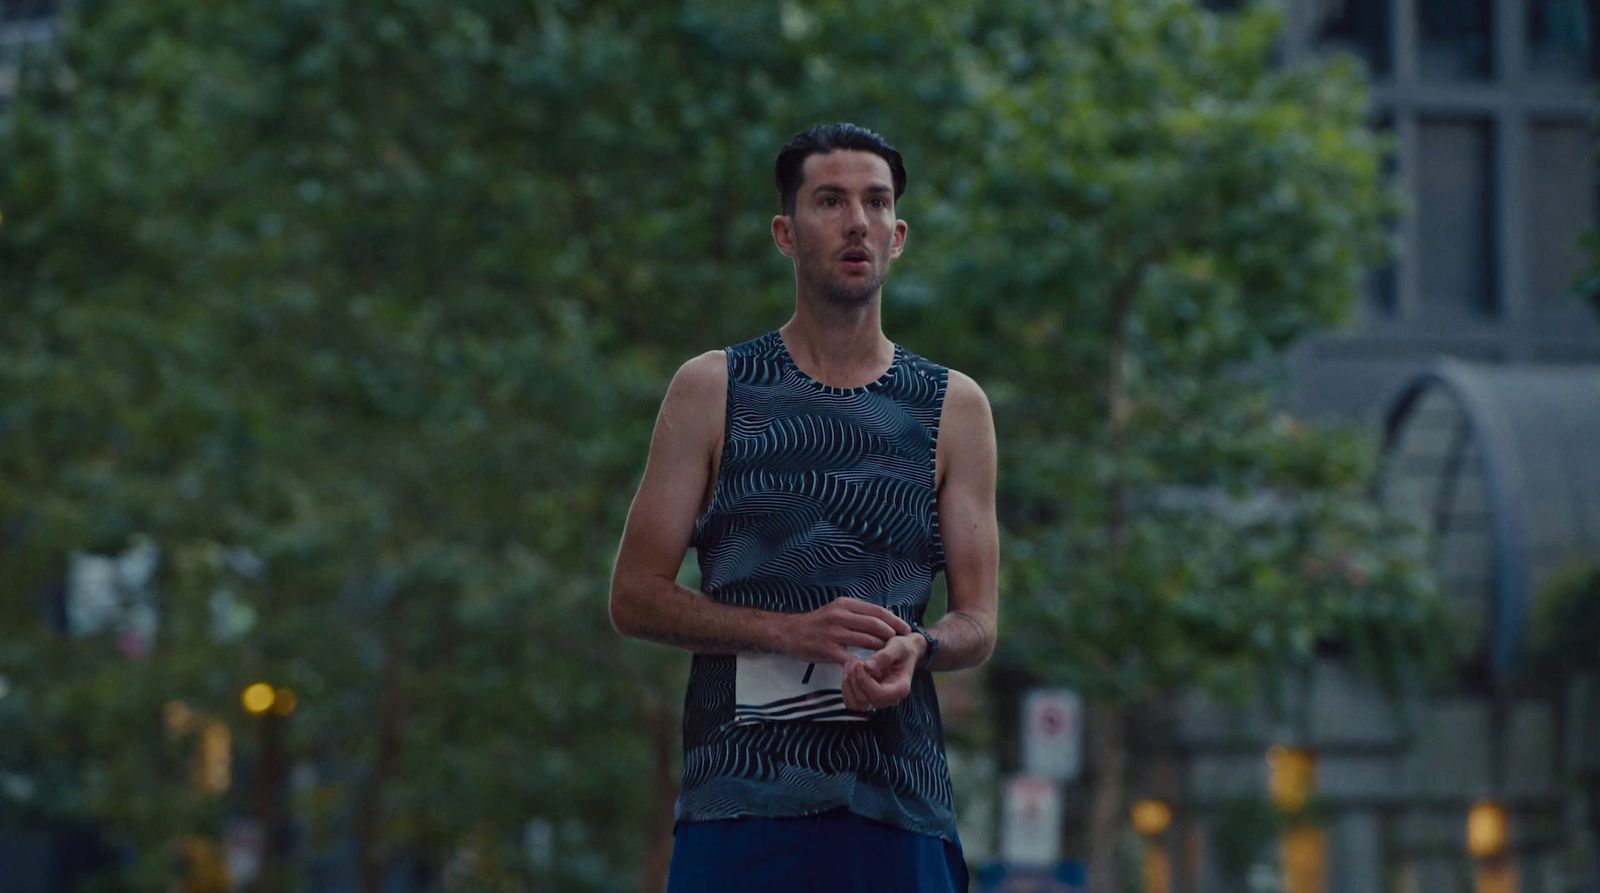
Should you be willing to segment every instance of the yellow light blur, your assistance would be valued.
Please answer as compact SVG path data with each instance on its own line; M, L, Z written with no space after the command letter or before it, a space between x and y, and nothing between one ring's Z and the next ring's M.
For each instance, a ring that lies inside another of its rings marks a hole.
M201 728L199 748L196 753L196 762L194 770L196 785L203 791L215 794L227 792L231 778L231 731L221 721L207 720Z
M227 865L226 853L218 843L198 835L187 835L178 839L176 848L183 877L182 883L175 888L188 893L226 893L235 887Z
M1314 789L1316 761L1313 753L1306 749L1275 745L1269 749L1267 757L1269 768L1269 788L1272 802L1283 812L1293 814L1302 810L1310 800Z
M165 727L170 737L176 737L190 730L193 726L195 719L193 711L183 701L173 700L166 703L163 708L163 719Z
M1472 856L1479 859L1493 858L1505 853L1509 840L1509 819L1502 804L1492 800L1483 800L1473 805L1468 813L1467 832L1467 846Z
M1327 866L1327 843L1325 833L1316 827L1306 826L1289 829L1283 836L1280 845L1280 855L1282 875L1282 889L1287 893L1324 893L1326 888Z
M1474 878L1474 893L1519 893L1519 872L1514 860L1506 859L1481 860L1475 865Z
M1172 816L1170 807L1161 800L1138 800L1132 807L1131 816L1133 827L1140 834L1147 837L1159 835L1166 831L1170 825Z
M298 698L293 690L286 688L276 689L272 710L275 715L282 716L287 716L293 713L298 704Z
M258 682L246 688L242 694L241 700L244 707L250 714L261 715L272 709L276 697L274 689L268 684Z
M1172 886L1170 861L1166 852L1155 841L1145 841L1142 861L1143 893L1170 893Z

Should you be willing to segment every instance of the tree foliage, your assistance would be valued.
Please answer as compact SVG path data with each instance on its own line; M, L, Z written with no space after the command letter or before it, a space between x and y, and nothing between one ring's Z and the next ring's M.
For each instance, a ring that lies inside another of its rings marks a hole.
M284 746L295 775L296 865L307 871L339 840L353 838L367 888L396 869L477 889L612 889L628 885L669 818L681 655L616 640L603 612L609 563L664 381L682 358L777 326L793 298L787 269L768 241L771 157L786 136L817 120L853 119L885 132L909 156L911 245L888 288L886 318L894 338L977 376L994 400L1003 442L1003 658L1125 704L1196 682L1224 685L1307 658L1322 640L1348 638L1389 664L1428 641L1426 584L1363 494L1372 459L1362 442L1291 422L1273 399L1285 348L1346 314L1394 207L1380 174L1383 145L1364 128L1362 78L1349 61L1285 70L1271 61L1280 17L1268 6L1218 18L1185 2L775 4L294 0L273 5L130 0L76 5L53 56L30 66L0 129L0 570L7 623L0 636L5 769L45 785L4 808L92 816L141 855L127 883L154 889L169 841L261 806L246 779L221 799L188 783L195 736L162 732L163 707L174 700L230 723L244 768L267 771L237 692L259 678L299 693ZM73 553L116 554L143 540L159 545L159 633L148 657L127 659L105 638L58 636L39 607L64 585ZM529 861L528 836L554 835L548 859Z
M1600 659L1592 645L1600 631L1600 566L1580 562L1561 571L1544 587L1536 604L1533 635L1534 651L1530 675L1542 683L1559 685L1581 674L1600 674Z

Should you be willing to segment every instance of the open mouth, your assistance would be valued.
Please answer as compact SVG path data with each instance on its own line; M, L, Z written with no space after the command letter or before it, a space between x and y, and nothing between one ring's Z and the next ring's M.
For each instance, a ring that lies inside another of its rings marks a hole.
M841 256L841 260L848 263L865 263L870 259L866 251L859 249L853 249L845 251Z

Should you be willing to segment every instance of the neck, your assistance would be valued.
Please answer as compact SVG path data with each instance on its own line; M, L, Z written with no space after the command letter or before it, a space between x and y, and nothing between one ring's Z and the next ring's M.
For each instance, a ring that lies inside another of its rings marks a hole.
M843 306L823 300L799 298L794 315L780 330L786 348L803 370L817 380L843 387L851 387L875 380L893 360L893 343L882 333L879 296L855 306Z

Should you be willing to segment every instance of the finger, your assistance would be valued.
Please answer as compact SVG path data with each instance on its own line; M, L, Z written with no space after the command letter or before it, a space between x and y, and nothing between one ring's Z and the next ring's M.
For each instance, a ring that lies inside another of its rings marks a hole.
M826 662L835 664L844 665L853 660L859 660L848 649L846 644L835 641L824 641L817 643L814 647L795 652L791 655L807 662Z
M847 630L839 635L837 643L843 648L861 648L876 653L880 651L885 645L887 640L866 632Z
M897 704L909 695L909 684L905 679L898 677L886 682L880 682L863 673L857 687L872 703L882 706Z
M857 598L845 596L836 599L828 604L837 606L839 610L860 614L873 614L884 609L879 605Z
M864 669L874 678L880 680L893 673L899 665L910 658L913 652L908 652L900 641L892 640L886 646L879 650L866 660Z
M862 602L861 605L865 614L884 623L896 635L902 635L910 633L911 629L908 623L884 607L878 605Z
M879 605L853 598L845 597L836 599L834 603L844 603L844 608L857 615L868 617L881 621L890 629L893 634L902 635L909 634L911 629L908 623L887 609Z
M891 669L896 661L890 656L891 649L885 647L863 663L864 670L875 679L882 679Z
M872 604L872 616L880 620L889 628L893 635L905 635L911 633L911 627L906 621L886 609Z
M863 697L870 703L881 708L895 705L904 699L909 691L902 691L899 685L881 685L865 679L856 686Z
M875 701L878 697L884 693L884 685L867 672L864 663L856 675L854 683L859 691L867 698Z
M847 668L841 687L846 706L853 710L860 710L867 709L869 705L861 692L859 681L861 675L859 663Z
M873 710L892 704L893 700L883 694L862 666L858 666L852 681L853 688L857 702L861 705L861 709Z
M897 635L892 625L880 616L873 614L852 614L842 620L840 625L852 630L869 634L877 637L881 643L886 642Z

